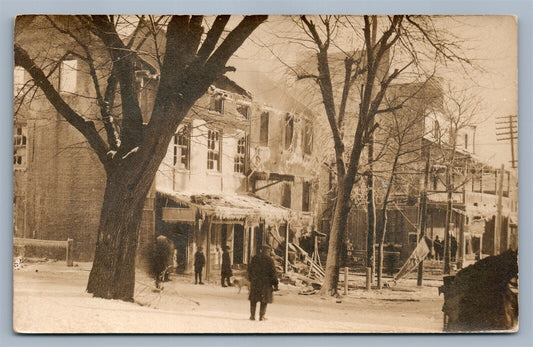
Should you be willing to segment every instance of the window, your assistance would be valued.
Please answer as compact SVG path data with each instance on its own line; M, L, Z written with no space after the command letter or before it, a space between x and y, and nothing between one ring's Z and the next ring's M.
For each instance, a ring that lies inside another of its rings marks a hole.
M264 147L268 146L269 128L269 113L264 111L261 115L260 120L260 146Z
M182 126L174 136L173 141L173 163L174 167L181 169L190 170L190 125L186 124L187 125Z
M282 206L287 208L291 208L291 185L288 183L286 183L282 185L282 199L281 204Z
M26 153L27 145L26 128L19 125L15 125L14 130L14 168L24 168L26 165Z
M284 146L285 150L287 150L291 148L292 143L293 139L294 125L294 117L289 114L286 114L285 119L285 137Z
M434 120L433 125L433 137L436 139L438 139L440 135L440 128L439 124L437 120Z
M464 145L465 149L468 149L468 134L465 134L464 137Z
M250 119L251 111L251 109L249 105L239 104L237 104L237 111L246 119Z
M438 187L438 179L439 181L438 175L437 173L433 173L432 176L433 190L435 190L436 191Z
M211 98L211 103L210 108L211 110L221 114L225 113L224 112L224 98L222 94L220 93L215 93Z
M219 131L209 130L208 133L208 146L207 169L210 170L221 171L221 164L220 160L221 156L221 135Z
M246 150L246 138L247 137L243 136L238 140L237 145L237 150L236 154L234 158L234 172L239 173L245 173Z
M59 91L65 93L76 93L77 73L77 60L65 60L61 62L60 70L59 87Z
M312 125L310 121L305 121L302 129L303 133L302 140L303 138L303 153L306 154L311 155L312 153L313 137L313 129Z
M310 201L311 183L309 182L304 181L302 187L302 211L306 212L310 211Z
M16 96L20 93L24 86L25 80L25 69L19 66L14 67L14 95Z

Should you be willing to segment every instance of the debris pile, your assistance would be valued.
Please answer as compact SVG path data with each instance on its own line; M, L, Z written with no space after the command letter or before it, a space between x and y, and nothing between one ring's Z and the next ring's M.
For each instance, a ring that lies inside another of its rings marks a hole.
M296 244L289 243L288 271L284 274L280 280L281 283L289 284L299 287L304 287L300 293L303 294L312 294L317 290L321 288L324 278L324 270L321 265L317 252L311 256L304 250ZM284 258L276 254L274 257L279 272L282 273L283 271Z

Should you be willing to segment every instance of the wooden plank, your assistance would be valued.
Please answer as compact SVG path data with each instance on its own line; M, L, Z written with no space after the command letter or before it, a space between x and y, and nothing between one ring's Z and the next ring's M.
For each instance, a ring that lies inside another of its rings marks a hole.
M162 220L169 222L195 222L196 212L193 208L180 208L162 207Z
M22 238L13 238L14 244L14 245L19 246L32 245L36 246L55 247L64 248L62 247L67 247L67 241L49 240L36 239Z

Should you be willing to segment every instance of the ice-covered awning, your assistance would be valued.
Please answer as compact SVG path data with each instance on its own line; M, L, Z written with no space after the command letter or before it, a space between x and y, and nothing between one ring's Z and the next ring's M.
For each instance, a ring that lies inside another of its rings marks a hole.
M159 193L173 200L178 203L194 208L204 216L210 216L220 220L245 220L243 219L256 220L262 219L269 223L299 222L297 224L306 223L304 224L312 223L312 217L299 211L292 210L269 202L252 195L246 194L222 194L200 193L165 191L158 189Z

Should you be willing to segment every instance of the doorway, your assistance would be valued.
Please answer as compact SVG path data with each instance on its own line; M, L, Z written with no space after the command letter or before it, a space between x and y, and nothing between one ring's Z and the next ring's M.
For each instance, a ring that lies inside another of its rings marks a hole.
M233 264L243 264L244 262L244 229L243 225L239 224L235 224L234 227L233 251Z

